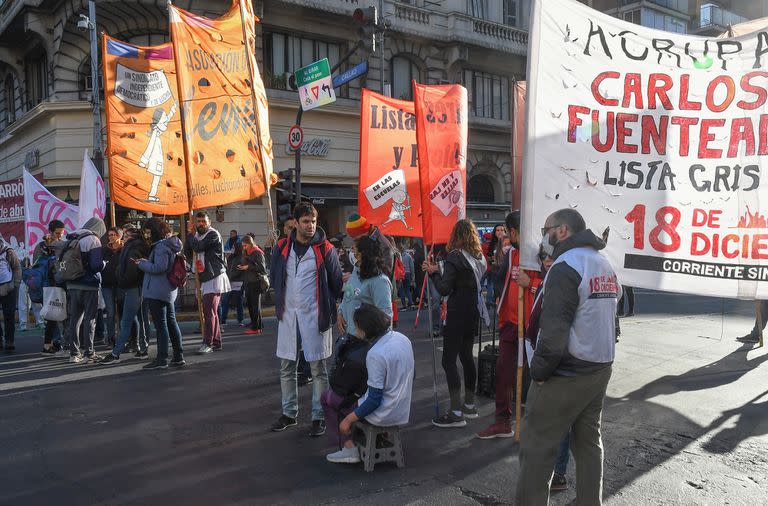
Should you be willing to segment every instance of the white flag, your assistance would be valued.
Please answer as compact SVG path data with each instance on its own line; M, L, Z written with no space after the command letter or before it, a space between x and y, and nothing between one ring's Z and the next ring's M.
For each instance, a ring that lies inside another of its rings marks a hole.
M104 219L106 211L106 198L104 182L93 163L89 157L87 151L85 151L81 175L79 207L79 226L82 227L91 217L98 217Z
M78 228L78 221L79 211L78 206L70 205L51 194L43 185L28 172L23 170L24 190L25 236L27 251L31 254L36 246L48 232L48 224L55 219L63 222L67 233L72 232Z

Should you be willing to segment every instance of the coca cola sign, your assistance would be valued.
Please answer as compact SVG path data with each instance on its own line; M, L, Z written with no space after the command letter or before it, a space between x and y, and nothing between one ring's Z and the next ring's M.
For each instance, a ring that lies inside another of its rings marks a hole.
M332 140L328 138L314 138L312 139L306 139L301 146L300 149L303 156L318 157L327 157ZM297 151L290 147L290 145L286 144L285 149L286 154L291 155Z

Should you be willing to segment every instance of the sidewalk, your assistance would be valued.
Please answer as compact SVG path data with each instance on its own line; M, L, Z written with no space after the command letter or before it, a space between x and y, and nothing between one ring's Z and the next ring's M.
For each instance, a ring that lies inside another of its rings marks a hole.
M177 312L176 317L177 321L182 322L196 321L200 318L198 312L194 311L184 311L182 312ZM275 316L275 306L268 306L266 307L262 307L262 317L271 317ZM247 307L246 309L245 314L247 318ZM232 312L230 310L230 315Z

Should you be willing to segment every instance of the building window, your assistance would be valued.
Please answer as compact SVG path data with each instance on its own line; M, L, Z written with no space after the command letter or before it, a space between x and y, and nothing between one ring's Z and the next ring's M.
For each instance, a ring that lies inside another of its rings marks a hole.
M8 74L5 80L4 94L6 109L7 125L12 124L16 119L16 97L14 80L12 75Z
M488 19L489 14L488 0L467 0L468 4L468 12L471 16L476 17L482 19Z
M267 87L272 89L289 90L288 79L291 74L300 68L327 57L331 67L338 63L342 54L342 43L317 40L300 36L274 32L264 32L265 70L264 80Z
M517 0L503 0L503 23L509 26L517 26L517 14L518 4Z
M49 96L48 82L47 61L45 50L39 49L25 57L25 81L27 109L33 108Z
M404 100L413 100L413 96L412 81L421 82L421 74L419 66L406 56L400 55L392 57L391 64L392 97Z
M641 22L640 9L635 9L635 10L624 12L623 17L624 21L640 25Z
M503 76L471 70L465 70L465 85L468 89L470 100L469 109L474 117L489 118L508 121L510 105L509 94L509 79Z
M491 203L495 202L495 194L493 184L490 178L485 175L475 175L469 179L467 186L467 198L468 202L487 203Z

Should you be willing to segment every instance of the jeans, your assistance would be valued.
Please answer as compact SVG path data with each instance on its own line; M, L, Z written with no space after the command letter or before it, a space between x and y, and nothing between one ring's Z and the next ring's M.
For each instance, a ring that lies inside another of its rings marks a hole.
M496 363L495 390L496 421L509 424L513 414L513 401L516 397L518 353L518 325L506 321L502 326L499 332L499 349ZM530 376L525 359L523 365L523 383L521 389L521 402L525 403L527 399L527 387L530 382Z
M405 279L401 282L399 290L399 294L402 303L404 307L408 307L414 305L411 290L411 286L413 277L411 273L405 273Z
M105 307L103 311L103 321L106 328L105 335L109 341L114 343L116 332L115 326L116 318L117 297L119 296L119 289L111 287L102 287L102 295L105 303Z
M554 470L555 474L558 474L562 476L566 474L570 456L570 431L560 444L557 457L555 463Z
M141 352L147 351L148 347L148 342L146 325L148 325L148 305L142 305L140 291L138 287L123 290L123 305L121 315L120 328L120 332L111 354L119 357L125 346L131 337L134 324L138 330L138 347Z
M222 295L221 302L219 309L219 317L222 324L225 324L227 320L231 304L235 306L238 323L242 323L244 315L243 299L242 294L243 294L242 290L233 290Z
M290 418L297 418L298 412L298 404L297 361L293 360L281 359L280 379L281 383L282 403L282 414ZM324 420L324 413L321 401L322 394L328 389L328 374L326 366L326 360L320 360L309 362L311 373L313 379L312 388L312 420Z
M44 344L51 344L55 341L59 341L61 335L59 327L59 322L51 321L45 321L44 334Z
M29 316L29 309L32 309L37 324L40 325L44 323L44 320L40 317L41 304L37 303L32 303L28 297L28 292L26 284L22 282L18 289L18 303L19 325L22 330L26 329Z
M491 305L495 302L494 283L494 277L489 270L487 271L481 281L481 286L486 286L486 294L485 299L486 305Z
M65 335L65 345L69 347L70 351L70 355L79 355L80 351L79 344L82 337L82 347L85 355L90 356L94 354L94 337L96 322L96 315L98 308L98 290L67 289L68 307L68 329ZM79 333L82 325L82 335Z
M172 303L155 299L146 299L145 303L149 308L156 330L157 352L156 361L167 362L169 349L169 338L174 352L174 360L179 360L183 358L182 337L176 318L174 304Z
M204 345L220 347L222 344L222 338L218 311L221 295L217 293L210 293L203 295L204 335Z
M14 345L15 339L15 316L18 298L18 289L15 288L5 296L0 297L0 306L2 306L2 310L4 323L4 330L5 346ZM2 331L0 333L0 340L3 336Z

